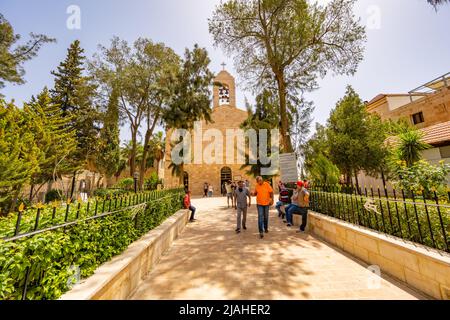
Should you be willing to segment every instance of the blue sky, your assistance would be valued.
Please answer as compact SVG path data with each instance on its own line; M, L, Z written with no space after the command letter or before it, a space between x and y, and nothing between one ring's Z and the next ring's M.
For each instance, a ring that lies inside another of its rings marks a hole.
M216 72L221 70L221 63L226 62L228 71L233 72L232 59L224 56L220 49L213 48L212 39L208 32L207 20L220 0L76 0L0 0L0 11L13 26L16 32L22 35L25 41L29 32L43 33L57 39L57 44L46 45L35 59L25 64L27 84L18 86L8 85L2 92L8 100L14 99L19 105L46 86L52 86L53 80L50 71L55 69L61 60L65 57L67 48L73 40L79 39L85 49L88 59L97 49L98 44L108 45L110 39L115 35L132 43L139 37L148 37L155 41L162 41L179 53L183 53L185 47L191 48L196 43L208 49L212 60L211 69ZM450 71L450 5L444 6L437 12L423 0L359 0L355 8L355 12L367 27L368 41L366 45L365 60L359 67L358 72L352 77L330 75L320 81L320 89L306 96L315 103L314 122L324 123L335 104L343 95L348 84L352 85L364 100L369 100L379 93L399 93L406 92L438 76ZM70 30L65 26L69 15L65 12L70 5L78 5L81 10L81 30ZM238 104L243 109L245 96L252 101L252 94L241 89L238 76ZM122 139L128 139L128 130L124 129L121 134ZM329 0L318 0L324 4Z

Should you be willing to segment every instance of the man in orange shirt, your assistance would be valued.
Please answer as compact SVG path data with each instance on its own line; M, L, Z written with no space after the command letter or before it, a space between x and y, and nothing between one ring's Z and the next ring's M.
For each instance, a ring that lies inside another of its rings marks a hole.
M262 177L258 176L256 179L257 185L256 183L255 192L253 192L253 196L256 196L257 200L258 220L258 224L260 236L261 239L264 238L264 232L269 233L268 228L269 212L270 206L272 206L274 202L274 195L273 190L269 183L264 181Z

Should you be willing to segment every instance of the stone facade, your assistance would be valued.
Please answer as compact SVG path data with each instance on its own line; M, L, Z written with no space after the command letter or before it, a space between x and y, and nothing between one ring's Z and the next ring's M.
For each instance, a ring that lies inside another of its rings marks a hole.
M393 119L391 120L408 119L412 124L412 116L422 111L424 122L416 124L416 128L421 129L444 122L450 121L450 87L445 87L434 93L420 96L412 96L412 98L408 95L380 95L373 99L367 106L368 111L377 113L384 120Z
M308 230L320 238L372 266L380 267L381 275L387 274L436 299L450 300L450 255L444 252L436 250L380 233L358 226L350 224L334 218L310 211L308 218ZM301 216L294 216L294 224L300 224Z
M424 159L433 164L438 164L441 160L450 163L449 151L450 145L449 132L450 118L450 79L447 77L447 86L443 83L431 93L395 94L380 94L367 103L367 111L378 114L382 120L392 120L396 121L402 119L406 120L424 133L424 141L433 147L424 151L422 155ZM358 176L359 185L365 186L383 187L383 183L381 179L368 176L364 172L360 172ZM421 113L423 122L414 124L413 116ZM387 186L389 192L392 192L392 187L389 183ZM447 178L447 184L450 184L450 174Z
M252 178L246 174L246 169L241 169L242 165L237 163L237 146L236 139L233 147L234 151L234 161L227 161L226 156L226 142L227 130L233 130L240 129L240 125L246 120L248 116L247 112L236 107L236 97L235 80L227 71L223 70L217 76L214 81L213 98L212 123L207 123L203 120L201 124L202 128L203 144L202 142L203 151L213 143L214 138L209 138L207 131L211 129L217 129L223 135L223 154L219 156L215 154L217 162L210 164L206 164L204 160L199 164L184 164L184 170L187 175L186 182L193 195L199 196L203 194L203 186L205 182L211 184L214 190L215 197L221 193L222 181L223 176L222 171L231 170L231 178L234 180L248 180L252 182ZM171 152L172 152L170 140L173 131L168 131L166 141L166 153L164 167L164 184L166 188L180 186L180 178L172 175L171 169L169 169L171 162ZM192 134L192 143L195 139L195 134Z

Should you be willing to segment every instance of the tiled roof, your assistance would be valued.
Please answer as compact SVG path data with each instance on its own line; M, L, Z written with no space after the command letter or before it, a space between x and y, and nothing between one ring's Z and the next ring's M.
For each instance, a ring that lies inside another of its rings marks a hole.
M435 145L440 144L446 142L450 142L450 121L438 124L421 129L419 130L424 133L424 142L431 145ZM386 139L385 143L392 146L398 144L398 138L395 136L391 136Z
M431 144L435 144L450 141L450 121L449 121L442 123L431 126L421 129L421 131L425 134L424 139L426 143Z

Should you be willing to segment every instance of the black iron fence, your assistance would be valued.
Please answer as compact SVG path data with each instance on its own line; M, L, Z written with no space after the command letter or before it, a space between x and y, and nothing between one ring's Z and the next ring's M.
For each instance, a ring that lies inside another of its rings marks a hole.
M39 203L29 208L25 208L24 205L20 205L17 213L11 214L7 217L0 219L0 239L7 242L21 239L48 231L55 230L79 223L80 222L99 218L119 212L139 205L145 203L178 193L183 192L183 189L172 189L166 190L145 192L134 194L124 194L115 196L99 197L92 198L85 201L80 200L73 202L70 199L64 202L55 201L52 204L46 205Z
M436 191L422 191L418 194L412 191L398 190L393 190L391 194L385 189L369 187L357 188L353 186L331 185L312 185L311 190L311 210L358 225L444 251L450 252L450 193L438 195Z
M22 206L19 212L8 217L0 219L0 226L4 236L0 238L0 294L0 299L56 299L70 287L70 279L74 277L76 270L69 270L68 266L79 266L80 277L92 274L97 266L121 252L131 243L160 223L168 216L182 207L183 188L159 191L145 192L138 194L123 195L99 199L91 199L85 202L80 201L72 203L69 201L64 204L41 205L25 210ZM75 279L74 284L80 279Z

